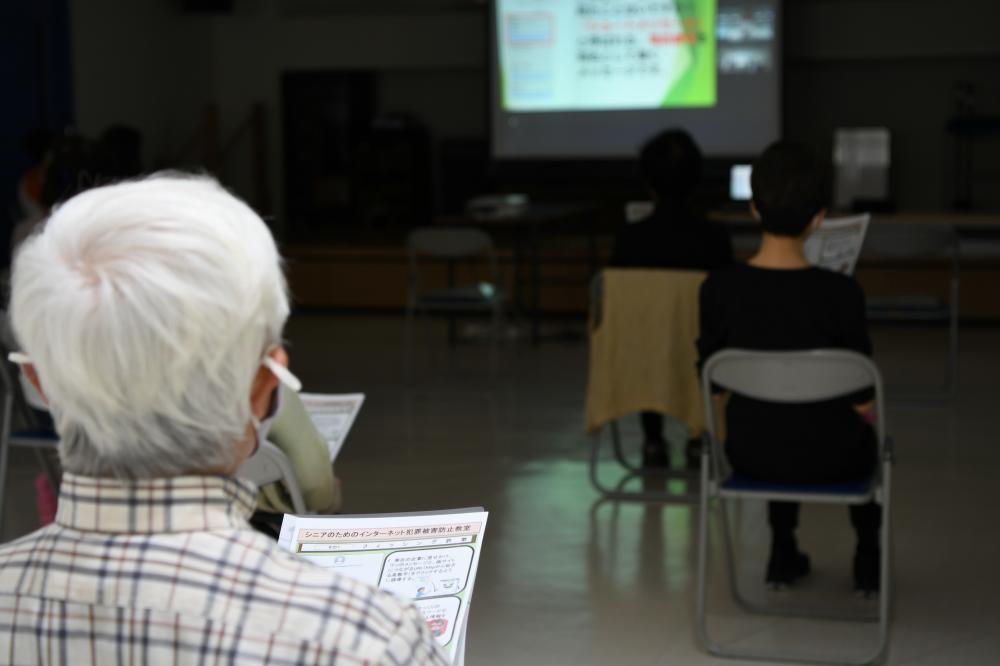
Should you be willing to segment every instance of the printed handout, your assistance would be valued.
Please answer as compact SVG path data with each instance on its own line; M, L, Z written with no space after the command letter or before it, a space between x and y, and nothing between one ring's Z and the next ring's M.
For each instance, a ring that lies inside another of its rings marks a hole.
M454 511L384 515L340 516L285 516L279 538L280 546L314 563L412 601L425 617L430 630L442 648L456 666L464 664L464 639L469 609L488 513L478 509L463 509Z
M301 393L299 396L316 428L327 442L330 452L330 461L334 462L341 449L349 431L365 399L365 395L361 393L345 394L333 394Z
M807 260L813 265L848 275L852 275L858 261L870 221L869 214L847 217L826 219L816 231L808 238L803 249Z

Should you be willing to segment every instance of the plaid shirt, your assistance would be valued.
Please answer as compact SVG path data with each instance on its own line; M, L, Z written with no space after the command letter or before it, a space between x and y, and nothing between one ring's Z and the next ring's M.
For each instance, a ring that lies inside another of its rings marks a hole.
M400 599L296 558L247 525L257 495L252 483L221 477L187 477L124 482L65 474L63 479L56 523L0 548L0 665L171 664L446 664L418 610Z

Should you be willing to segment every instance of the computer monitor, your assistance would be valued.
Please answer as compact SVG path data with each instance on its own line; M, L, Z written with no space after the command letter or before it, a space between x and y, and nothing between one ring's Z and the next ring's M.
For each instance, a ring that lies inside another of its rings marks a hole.
M730 200L734 202L745 202L752 199L751 179L752 165L746 164L736 164L731 167L730 178Z

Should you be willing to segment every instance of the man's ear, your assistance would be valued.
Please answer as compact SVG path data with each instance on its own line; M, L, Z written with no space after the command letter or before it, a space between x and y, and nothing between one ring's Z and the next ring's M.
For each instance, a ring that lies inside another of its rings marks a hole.
M32 364L28 363L21 366L21 370L46 404L48 404L48 400L40 381L36 370Z
M265 417L270 407L272 396L279 383L278 379L272 371L262 364L258 369L251 386L250 399L251 408L253 415L260 419ZM287 367L289 362L288 355L282 347L277 347L268 354L282 366Z
M751 214L754 220L759 221L761 220L761 216L758 209L753 201L751 200L749 205Z

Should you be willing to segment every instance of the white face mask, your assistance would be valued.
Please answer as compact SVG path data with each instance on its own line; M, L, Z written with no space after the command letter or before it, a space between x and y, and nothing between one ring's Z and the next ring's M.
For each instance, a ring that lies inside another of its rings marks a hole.
M256 434L256 441L255 452L261 442L266 440L274 420L281 410L282 394L284 390L290 390L298 393L302 387L301 381L284 366L276 362L270 355L271 348L265 355L261 364L265 366L279 379L279 384L274 391L270 405L264 417L259 419L251 413L251 421Z
M251 421L256 433L256 442L255 451L259 444L266 439L275 418L280 411L282 399L282 390L287 389L298 393L302 387L301 381L284 366L278 363L270 354L276 347L270 347L260 363L266 367L277 377L280 382L274 393L269 409L263 419L259 419L251 413ZM30 363L30 358L22 352L13 351L8 354L8 360L15 364L22 365Z
M282 386L279 384L272 395L271 403L266 414L262 419L258 419L255 415L251 415L251 421L256 434L256 445L254 451L259 447L261 442L266 440L274 420L281 408L282 398Z

